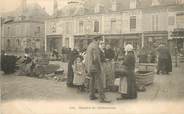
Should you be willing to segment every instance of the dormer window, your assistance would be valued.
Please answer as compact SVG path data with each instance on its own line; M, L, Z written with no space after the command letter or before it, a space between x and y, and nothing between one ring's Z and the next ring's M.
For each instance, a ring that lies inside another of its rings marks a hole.
M179 4L184 4L184 0L176 0L176 3Z
M80 21L79 24L79 33L83 33L84 25L83 21Z
M130 9L135 9L137 4L137 0L130 0Z
M99 32L99 21L95 21L94 24L94 32L97 33Z
M99 13L102 12L102 11L104 7L102 4L97 4L95 7L95 13Z
M160 5L160 0L152 0L152 6L156 6Z
M100 4L97 4L95 7L95 13L99 13L100 11Z
M112 11L117 11L117 0L112 0Z

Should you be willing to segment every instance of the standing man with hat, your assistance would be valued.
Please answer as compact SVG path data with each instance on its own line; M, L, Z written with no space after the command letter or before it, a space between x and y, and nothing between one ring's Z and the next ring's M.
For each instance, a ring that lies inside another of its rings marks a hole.
M101 37L100 36L94 37L92 43L91 42L87 49L86 56L86 63L85 61L87 72L90 78L90 88L89 86L90 94L90 100L94 100L98 98L95 95L95 82L98 86L98 88L99 98L100 102L105 103L110 103L110 101L105 100L105 96L104 92L103 81L101 74L102 70L102 66L101 62L100 53L99 43L101 39Z

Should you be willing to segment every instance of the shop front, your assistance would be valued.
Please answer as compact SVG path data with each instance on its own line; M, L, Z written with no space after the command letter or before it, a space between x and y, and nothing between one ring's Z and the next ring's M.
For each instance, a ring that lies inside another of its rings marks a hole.
M51 52L55 49L58 49L56 50L61 51L62 47L62 38L63 40L62 35L47 35L47 42L46 40L47 44L47 48L46 46L47 50L47 52Z
M95 35L77 35L75 36L74 37L74 47L80 50L82 50L87 49L87 48L90 43L91 42L92 42L93 37L97 36Z
M135 49L139 49L141 45L141 34L137 33L135 34L123 34L109 35L104 35L104 40L105 38L106 43L108 43L114 48L124 48L126 44L132 44L134 48Z
M144 43L144 47L148 48L146 49L151 49L153 46L154 48L159 46L159 44L163 43L168 44L168 32L166 31L156 31L154 32L145 32L143 33Z
M138 33L134 34L125 34L124 37L124 46L127 44L132 44L135 50L137 50L141 48L142 46L141 41L142 43L142 34L141 33Z
M179 28L177 29L176 29L172 32L169 40L170 44L171 46L172 44L172 49L171 47L172 53L176 53L174 52L176 51L182 54L183 53L184 54L183 50L184 52L184 29L183 28Z
M141 34L137 34L139 33L135 34L109 34L111 35L107 34L109 35L105 34L101 34L102 37L106 44L110 44L112 48L124 48L126 44L132 44L134 48L135 49L139 49L141 46ZM95 35L79 35L74 37L75 39L75 43L74 43L76 48L82 49L86 49L91 41L92 41L93 37L97 36Z

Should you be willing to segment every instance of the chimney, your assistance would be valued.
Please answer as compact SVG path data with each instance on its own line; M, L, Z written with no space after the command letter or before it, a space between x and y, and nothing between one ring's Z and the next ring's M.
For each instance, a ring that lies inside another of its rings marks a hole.
M53 12L53 16L56 17L57 15L58 9L58 5L57 0L54 0Z
M27 0L22 0L21 5L22 14L24 11L25 13L25 11L27 7Z
M97 5L96 3L95 9L95 13L99 13L103 11L104 10L104 6L102 4L98 3Z
M160 0L152 0L152 6L156 6L160 5Z
M136 9L137 4L137 0L130 0L130 9Z
M112 11L117 11L117 0L111 0L112 6Z
M184 4L184 0L176 0L176 4Z

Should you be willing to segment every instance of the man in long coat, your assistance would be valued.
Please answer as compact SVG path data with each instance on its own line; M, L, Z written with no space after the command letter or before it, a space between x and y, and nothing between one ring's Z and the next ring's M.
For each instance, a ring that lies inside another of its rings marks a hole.
M78 54L77 50L73 49L75 50L73 50L68 54L70 55L69 58L68 67L67 80L67 86L69 87L73 87L73 80L74 76L73 67L72 67L74 64L75 59L80 55Z
M169 72L172 72L172 63L171 56L169 50L166 46L165 44L161 44L158 49L158 55L159 53L158 58L158 69L157 73L158 75L160 71L163 73L169 74Z
M113 60L115 56L115 52L114 51L111 47L110 44L107 44L106 47L105 52L106 66L105 64L106 72L106 85L108 89L113 90L114 82L115 78L114 73L114 67Z
M101 39L101 38L99 35L98 37L94 37L92 43L88 46L86 54L86 59L85 63L87 72L90 78L90 85L89 89L90 93L90 100L94 100L98 98L95 95L95 83L97 83L98 87L99 97L100 102L105 103L109 103L110 101L105 100L105 97L103 85L103 80L101 75L102 69L102 67L100 55L99 43ZM97 82L95 82L96 80Z

